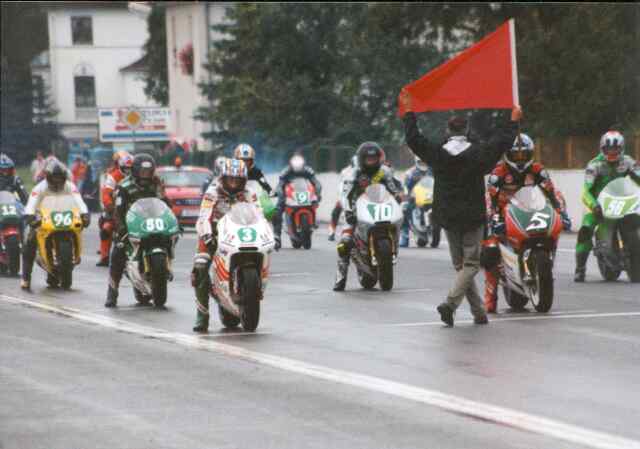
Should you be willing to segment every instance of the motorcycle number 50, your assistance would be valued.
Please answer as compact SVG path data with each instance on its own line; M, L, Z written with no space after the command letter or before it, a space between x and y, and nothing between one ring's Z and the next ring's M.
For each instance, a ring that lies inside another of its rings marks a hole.
M548 220L551 218L550 215L538 212L536 212L531 219L530 225L526 229L527 231L531 231L544 229L548 227Z
M148 218L145 222L145 227L148 232L163 231L165 230L165 224L163 220L159 218Z
M375 222L382 221L389 221L392 216L392 206L388 204L377 204L369 206L369 211Z

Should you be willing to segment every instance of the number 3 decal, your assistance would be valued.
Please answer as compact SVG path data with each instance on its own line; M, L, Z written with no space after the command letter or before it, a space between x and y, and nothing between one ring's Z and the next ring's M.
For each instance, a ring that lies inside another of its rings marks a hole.
M550 217L550 215L538 212L533 215L530 225L525 229L528 231L544 229L548 227L548 221L547 221Z

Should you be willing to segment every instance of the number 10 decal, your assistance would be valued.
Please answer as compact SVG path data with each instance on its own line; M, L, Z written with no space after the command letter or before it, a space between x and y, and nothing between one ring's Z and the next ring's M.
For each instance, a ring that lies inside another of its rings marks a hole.
M548 221L551 217L550 215L538 212L533 215L530 225L525 229L528 231L539 230L544 229L548 227Z
M375 222L382 221L390 221L392 216L392 206L389 204L377 204L369 206L369 211Z

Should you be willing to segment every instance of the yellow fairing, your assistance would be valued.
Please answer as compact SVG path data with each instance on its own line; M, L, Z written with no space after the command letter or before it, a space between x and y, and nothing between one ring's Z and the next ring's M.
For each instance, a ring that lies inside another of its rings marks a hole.
M413 195L415 198L416 206L421 207L427 206L432 204L433 198L433 194L432 190L427 188L421 184L417 184L413 189Z
M60 232L68 232L72 234L74 239L74 264L79 264L82 251L82 241L81 234L83 227L80 211L76 206L70 210L72 215L70 224L64 223L57 226L53 219L53 211L45 207L41 207L38 212L42 218L42 222L37 231L37 245L39 256L46 270L50 273L53 269L53 261L49 260L46 244L50 237L54 234Z

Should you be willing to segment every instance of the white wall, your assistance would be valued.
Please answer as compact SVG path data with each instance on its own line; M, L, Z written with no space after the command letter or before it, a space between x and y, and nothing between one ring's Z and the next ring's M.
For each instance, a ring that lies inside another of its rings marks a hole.
M143 107L151 107L158 106L155 102L144 94L145 81L144 80L144 74L140 72L121 72L121 81L123 88L123 95L124 99L122 105L133 105Z

